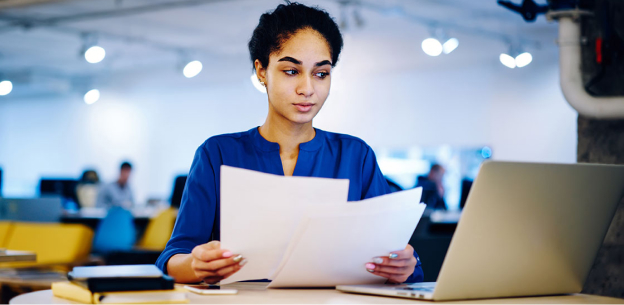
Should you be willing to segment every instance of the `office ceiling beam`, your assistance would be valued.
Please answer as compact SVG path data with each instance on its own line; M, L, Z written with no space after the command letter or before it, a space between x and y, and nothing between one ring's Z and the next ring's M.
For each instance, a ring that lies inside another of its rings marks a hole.
M11 28L29 28L47 26L54 26L73 22L86 21L91 21L99 19L122 17L160 11L205 4L226 1L224 0L187 0L185 1L179 1L165 2L153 4L130 7L122 7L114 9L97 11L63 16L59 16L44 18L38 18L26 16L17 16L0 13L0 20L8 22L8 23L0 27L0 33ZM2 1L19 2L11 0L0 0L0 6ZM46 2L45 0L38 0L41 2ZM47 0L48 3L55 0ZM33 2L37 2L37 0L30 0Z
M36 5L66 1L67 0L0 0L0 10L12 8L16 8L29 6Z

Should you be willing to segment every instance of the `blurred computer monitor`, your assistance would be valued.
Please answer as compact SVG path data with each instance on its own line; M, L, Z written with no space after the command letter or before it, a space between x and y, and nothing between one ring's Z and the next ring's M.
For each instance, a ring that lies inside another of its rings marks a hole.
M467 179L462 179L461 192L460 205L460 209L463 209L465 205L471 188L473 183L473 180Z
M183 193L187 178L186 174L175 177L173 190L171 198L171 207L179 208L181 203Z
M76 188L78 180L74 179L60 178L41 178L39 186L39 195L42 197L54 196L58 196L62 197L66 201L72 201L76 203L79 201L77 199Z
M29 198L25 199L21 198L0 198L0 220L19 221L44 222L58 222L63 214L62 197L46 197L44 198Z

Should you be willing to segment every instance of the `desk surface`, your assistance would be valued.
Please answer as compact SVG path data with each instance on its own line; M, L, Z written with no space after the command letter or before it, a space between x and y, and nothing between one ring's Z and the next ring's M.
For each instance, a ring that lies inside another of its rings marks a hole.
M37 290L50 289L53 282L67 281L66 272L30 270L22 270L8 269L6 270L0 270L0 285L10 285L14 286L27 287L31 289Z
M429 304L435 304L431 302L406 299L345 293L331 289L266 289L266 283L237 283L228 286L239 290L237 295L209 296L198 295L193 293L187 293L191 303L196 304L215 303L226 304L237 303L235 304L248 303L262 304L271 303L360 303L383 304L392 303L396 304L417 302ZM457 303L482 303L515 304L537 303L542 304L550 303L569 304L620 304L624 303L624 299L620 299L590 295L577 294L571 295L541 297L519 298L491 299L467 301L462 301ZM8 304L78 304L74 302L53 296L51 290L42 290L21 295L12 299ZM456 302L441 302L445 304Z
M67 219L102 219L108 214L108 209L104 208L89 207L85 207L76 212L67 212L67 211L63 214L62 218ZM167 208L162 206L152 207L144 207L133 207L130 211L135 218L141 218L150 219L154 217Z
M36 261L36 255L34 252L18 251L8 250L4 250L6 251L0 251L0 262L32 262Z

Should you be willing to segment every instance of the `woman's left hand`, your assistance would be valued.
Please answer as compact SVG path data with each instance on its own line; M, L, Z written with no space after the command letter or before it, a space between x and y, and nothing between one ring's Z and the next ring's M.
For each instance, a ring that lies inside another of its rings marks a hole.
M366 269L373 274L386 278L387 278L389 283L402 283L407 280L409 276L413 274L418 260L414 257L414 250L412 246L408 244L404 250L391 252L388 256L378 257L373 258L372 262L366 264Z

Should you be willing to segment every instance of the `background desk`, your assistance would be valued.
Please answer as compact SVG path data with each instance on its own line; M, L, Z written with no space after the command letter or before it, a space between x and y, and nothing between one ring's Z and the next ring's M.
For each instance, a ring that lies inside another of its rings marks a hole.
M86 225L95 231L98 225L107 214L108 210L103 208L84 208L79 211L71 213L67 212L60 216L60 223L81 224ZM151 219L167 208L159 205L159 207L136 207L131 210L136 231L138 241L142 235Z
M5 270L0 272L0 304L7 304L10 300L16 296L36 291L49 290L53 282L63 281L67 280L65 273L49 271L25 270Z
M385 304L389 303L400 304L412 304L416 302L428 304L473 303L492 303L519 304L534 303L585 304L589 303L596 304L624 304L624 299L617 299L613 298L578 294L574 295L522 298L491 299L455 302L448 302L436 303L406 299L345 293L331 289L265 289L267 283L238 283L227 286L240 290L237 295L211 296L204 296L191 293L187 293L191 303L197 304L214 303L224 304L233 303L241 304L248 303L264 304L269 303L359 303ZM12 299L9 304L78 304L71 301L54 297L51 290L44 290L21 295Z
M60 222L65 223L78 223L86 225L95 230L98 224L107 214L108 210L104 208L84 208L79 211L71 213L66 211L60 218ZM131 212L134 217L135 225L145 227L150 219L167 207L136 207L131 210Z
M24 251L4 250L6 251L0 251L0 262L35 262L36 260L36 253L32 252Z

